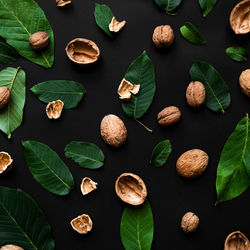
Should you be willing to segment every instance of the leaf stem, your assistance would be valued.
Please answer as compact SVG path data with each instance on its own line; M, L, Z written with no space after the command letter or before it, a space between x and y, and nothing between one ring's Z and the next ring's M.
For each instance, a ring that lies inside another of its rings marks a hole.
M145 125L141 122L139 120L135 119L136 123L137 122L147 130L147 131L152 132L154 131L150 129Z

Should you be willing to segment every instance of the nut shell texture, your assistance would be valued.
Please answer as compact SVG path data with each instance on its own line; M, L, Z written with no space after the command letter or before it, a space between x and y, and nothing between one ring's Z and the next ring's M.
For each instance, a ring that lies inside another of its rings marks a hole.
M81 191L83 195L87 195L88 194L96 189L97 189L97 185L99 184L93 181L88 177L84 177L86 178L83 178L81 185Z
M180 175L186 178L195 178L201 175L206 169L208 165L209 156L203 151L199 149L193 149L188 151L187 151L181 155L177 161L176 166L176 168L179 174Z
M1 109L6 106L9 101L11 94L10 89L8 87L4 86L0 87L0 109Z
M29 42L33 50L40 50L44 48L48 45L50 38L49 40L49 36L46 32L40 31L38 32L37 32L33 34L29 37Z
M142 204L145 200L147 196L147 191L146 186L143 181L139 176L132 173L122 173L117 179L115 185L115 189L116 193L121 200L129 204L134 205L138 205Z
M206 97L206 91L204 86L201 82L197 81L192 81L187 88L186 93L186 99L189 105L190 106L195 108L199 107L204 104Z
M250 248L250 243L248 239L244 234L239 231L235 231L235 232L230 233L227 237L225 241L224 248L224 250L249 250Z
M13 165L13 160L10 155L6 152L0 152L0 174L7 173L8 171L12 169Z
M9 245L2 246L0 249L1 250L24 250L24 249L18 246L9 244Z
M154 30L152 38L154 44L159 48L164 48L169 47L172 43L174 39L174 33L171 27L172 26L166 25L159 25L161 26L157 26Z
M248 70L243 71L240 76L239 81L242 92L249 97L250 97L250 69L246 69Z
M198 216L191 212L189 212L185 214L182 219L181 223L181 227L184 233L190 233L194 232L197 228L199 224L199 220Z
M160 112L159 112L157 117L158 123L159 125L163 126L167 126L172 125L176 123L180 120L181 116L181 112L178 107L174 106L170 106L165 108Z
M101 136L105 142L111 146L115 147L119 147L123 145L125 142L127 138L127 131L126 127L123 122L118 116L112 114L108 114L110 115L107 115L102 119L100 127Z
M71 221L71 225L74 230L81 234L86 234L91 231L93 224L91 218L86 214L82 214Z
M63 108L64 104L61 100L57 100L57 101L50 102L46 107L46 113L49 119L58 119L61 115Z

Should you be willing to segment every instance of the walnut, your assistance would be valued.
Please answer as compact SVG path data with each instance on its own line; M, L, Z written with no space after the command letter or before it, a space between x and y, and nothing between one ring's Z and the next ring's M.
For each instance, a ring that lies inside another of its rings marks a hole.
M46 107L46 113L49 119L58 119L61 115L63 108L64 104L65 103L60 100L56 100L58 101L49 102Z
M140 85L136 85L136 84L134 85L130 82L124 78L123 78L118 88L118 91L117 91L119 95L120 99L125 100L129 100L131 97L131 93L135 95L138 94L138 93L140 89Z
M33 50L40 50L46 47L49 43L49 39L50 39L48 34L46 32L40 31L39 32L33 33L29 38L29 42Z
M100 55L100 51L98 47L93 41L83 38L76 38L68 43L65 49L66 53L70 60L79 65L85 65L93 63L97 61Z
M65 0L56 0L56 3L58 7L62 7L67 5L71 3L71 0L63 1Z
M231 27L235 33L236 34L245 34L250 32L250 0L245 0L240 2L233 8L233 9L230 16L230 23Z
M197 228L199 224L199 219L197 215L196 216L193 212L189 212L187 213L182 217L181 226L182 229L184 233L190 233L194 232Z
M163 126L167 126L172 125L176 123L180 120L181 116L181 112L178 107L174 106L170 106L163 109L163 110L159 112L157 117L158 123L159 125Z
M20 247L15 245L10 244L8 245L2 246L0 249L1 250L24 250L24 249Z
M127 21L123 21L121 22L117 21L115 17L113 17L109 25L109 30L112 32L118 32L125 26L126 22Z
M115 185L115 189L116 193L121 200L129 204L134 205L138 205L142 204L145 200L147 196L147 191L146 186L143 181L139 176L132 173L122 173L117 179Z
M97 187L98 183L95 182L90 179L89 177L84 177L86 178L83 178L80 188L81 188L81 191L83 195L87 195L88 194L96 189L97 189Z
M0 109L1 109L6 106L9 101L11 94L10 90L9 88L5 86L1 86L0 89Z
M240 86L243 93L249 97L250 97L250 69L246 69L248 70L244 70L241 74L239 80Z
M13 165L13 160L10 155L6 152L0 152L0 174L6 173L12 169Z
M161 26L157 26L154 30L152 39L155 45L159 48L164 48L169 47L172 43L174 39L174 33L170 25L159 25Z
M235 231L235 232L230 233L227 237L224 244L224 250L249 250L250 248L250 243L248 239L244 234L239 231Z
M199 149L193 149L188 151L187 151L181 155L177 161L176 166L176 168L179 174L180 175L186 178L194 178L200 176L206 169L208 165L209 156L203 151Z
M91 231L93 224L91 219L88 214L83 214L75 218L70 222L73 229L79 233L82 234L86 234Z
M186 99L189 105L190 106L195 108L199 107L204 104L206 97L206 91L204 86L201 82L197 81L192 81L188 86L186 92Z
M111 146L115 147L119 147L123 145L125 142L127 138L127 131L126 127L123 122L118 116L112 114L108 114L110 115L107 115L102 119L100 127L101 136L105 142Z

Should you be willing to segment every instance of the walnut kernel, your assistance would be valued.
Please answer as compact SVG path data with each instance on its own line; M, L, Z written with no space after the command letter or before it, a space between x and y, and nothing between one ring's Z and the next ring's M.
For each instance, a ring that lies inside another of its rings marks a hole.
M235 232L230 233L227 237L224 244L224 250L238 250L236 249L243 250L249 250L250 248L250 243L248 239L244 234L239 231L235 231Z
M158 123L159 125L163 126L167 126L172 125L176 123L180 120L181 116L181 112L178 107L174 106L170 106L163 109L163 110L159 112L157 117Z
M186 99L189 105L190 106L195 108L199 107L204 104L206 97L206 91L204 86L201 82L197 81L192 81L188 86L186 92Z
M71 3L71 0L66 0L68 1L62 0L56 0L56 3L58 7L62 7L67 5Z
M33 50L40 50L46 47L49 43L49 39L50 39L48 34L46 32L40 31L39 32L33 33L29 38L29 42Z
M1 86L0 89L0 109L1 109L6 106L9 101L11 94L10 90L9 88L5 86Z
M164 48L169 47L172 43L174 39L174 34L173 30L170 25L159 25L161 26L157 26L154 30L152 39L155 45L159 48Z
M250 97L250 69L246 69L248 70L244 70L241 74L239 80L240 86L243 93L249 97Z
M186 213L182 218L181 225L181 227L184 233L190 233L194 232L197 228L199 224L199 220L198 216L191 212Z
M140 89L140 85L136 84L134 85L130 82L124 78L123 78L118 88L118 91L117 91L119 95L120 99L125 100L129 100L131 97L131 93L135 95L138 94L138 93Z
M46 113L49 119L58 119L61 115L63 108L64 104L65 103L60 100L56 100L58 101L49 102L46 107Z
M24 249L20 247L15 245L9 244L10 245L5 245L0 248L0 250L24 250Z
M113 17L109 25L109 30L112 32L118 32L125 26L126 22L127 21L123 21L121 22L117 21L115 17Z
M90 179L89 177L84 177L86 178L83 178L80 188L81 188L81 191L83 195L87 195L88 194L96 189L97 189L97 187L98 183L95 182Z
M93 224L91 219L88 214L83 214L75 218L70 222L73 229L79 233L82 234L86 234L91 231Z
M0 152L0 174L6 173L12 169L13 165L13 160L10 155L6 152Z

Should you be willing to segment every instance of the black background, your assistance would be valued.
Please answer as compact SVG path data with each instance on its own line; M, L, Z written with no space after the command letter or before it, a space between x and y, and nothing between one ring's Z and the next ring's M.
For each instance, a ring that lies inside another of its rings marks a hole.
M123 172L133 172L140 175L147 185L149 199L153 211L155 226L154 239L152 249L199 250L223 249L224 238L233 230L240 230L250 237L249 218L249 190L236 199L215 206L216 199L215 180L220 153L226 140L238 122L249 110L249 99L241 93L238 82L240 72L249 67L249 62L239 63L232 61L224 52L228 46L238 45L250 49L250 35L238 36L231 31L229 24L229 15L232 8L238 1L233 0L219 1L215 8L207 17L203 18L197 0L185 0L178 9L176 16L168 16L155 5L153 1L140 0L126 1L109 0L98 2L109 4L118 20L128 20L125 29L112 40L94 23L94 0L73 0L72 5L64 9L56 8L55 1L39 0L39 4L45 12L53 28L56 41L55 63L53 69L45 69L20 58L13 66L21 66L27 74L27 97L22 125L12 135L12 139L8 140L5 134L0 134L0 149L10 153L14 159L14 169L6 176L1 177L0 184L5 186L21 188L35 199L46 215L52 227L56 249L86 249L90 250L103 249L123 249L119 233L120 219L126 204L119 200L114 191L114 180ZM154 63L156 72L157 88L153 103L141 121L154 130L150 133L123 113L116 90L130 63L141 54L145 49ZM56 151L69 167L75 179L75 188L69 195L62 197L51 194L40 186L32 177L24 160L21 140L37 140L47 144ZM230 89L232 99L231 104L224 115L214 113L205 107L195 112L187 106L185 98L186 87L190 81L189 71L194 58L210 62L222 75ZM45 113L45 104L41 103L30 90L32 86L40 82L55 79L67 79L81 82L88 91L76 109L63 111L62 117L58 120L49 120ZM64 146L72 140L81 140L96 143L105 153L105 164L101 169L94 171L81 168L72 161L64 157ZM73 65L66 56L64 49L67 43L75 37L83 37L96 41L101 51L101 59L94 65L83 68ZM179 177L174 164L181 153L192 148L200 148L207 152L210 158L209 167L200 178L190 181ZM99 131L100 122L104 115L114 113L122 118L128 128L128 140L121 149L112 149L102 141ZM157 50L152 43L151 38L154 27L163 24L170 24L175 32L174 46L165 51ZM163 139L171 139L173 151L166 165L160 169L150 166L149 162L153 146ZM182 119L175 127L165 129L158 126L156 120L157 112L169 105L176 105L182 110ZM207 46L195 46L185 41L178 30L185 21L190 21L199 28L207 39ZM84 212L90 215L94 224L92 232L86 235L78 235L69 225L70 220ZM200 225L196 233L186 236L180 229L181 216L188 211L194 211L200 218ZM84 198L79 189L81 180L87 175L99 183L98 189Z

